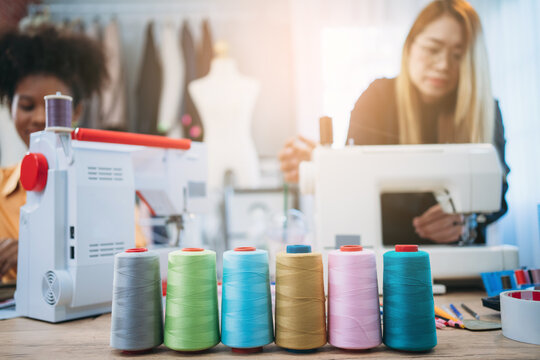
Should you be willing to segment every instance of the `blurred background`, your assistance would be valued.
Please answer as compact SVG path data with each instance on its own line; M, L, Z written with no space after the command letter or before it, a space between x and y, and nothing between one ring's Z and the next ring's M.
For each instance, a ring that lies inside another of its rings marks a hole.
M260 166L260 182L248 191L237 191L233 202L225 202L225 206L241 202L239 219L251 210L253 218L247 222L258 221L265 206L251 206L248 198L258 191L269 198L262 203L280 209L283 203L280 191L282 181L276 156L287 139L299 133L318 141L318 120L323 114L334 118L334 144L344 144L350 113L357 98L373 80L382 77L393 77L398 74L403 42L412 23L419 12L429 1L425 0L226 0L165 0L54 1L1 0L0 5L0 25L16 25L20 23L52 22L91 34L101 41L109 26L114 23L118 31L115 51L121 64L119 68L124 109L120 129L137 132L141 127L137 122L137 86L144 86L144 64L144 55L151 41L158 61L166 49L165 29L173 30L184 62L189 61L185 48L186 30L190 35L195 53L192 59L200 65L205 46L222 40L228 44L228 55L236 61L240 73L258 81L260 88L253 112L250 131ZM508 200L509 212L489 230L489 242L519 245L520 251L520 264L532 267L540 265L540 25L540 2L533 0L471 0L482 21L487 42L494 95L500 102L507 141L506 156L510 167ZM0 112L0 167L18 162L26 150L13 128L8 109L2 108ZM184 115L195 116L186 109L186 91L179 98L175 121L181 122ZM307 231L303 222L294 229L295 236ZM168 136L191 136L184 125L182 130ZM257 233L257 226L248 225L247 233ZM199 68L194 79L207 74ZM299 221L301 215L291 214L294 221ZM168 129L154 129L166 135Z

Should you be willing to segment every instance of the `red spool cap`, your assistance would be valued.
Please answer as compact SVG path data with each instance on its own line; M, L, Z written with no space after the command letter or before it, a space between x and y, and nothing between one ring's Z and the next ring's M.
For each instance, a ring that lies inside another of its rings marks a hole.
M395 245L395 251L398 252L417 252L418 250L418 245Z
M132 249L128 249L124 252L131 253L146 252L149 250L146 248L130 248Z
M340 251L347 252L353 252L362 251L363 249L363 247L359 245L344 245L340 247Z
M48 164L45 156L40 153L28 153L23 158L21 166L21 175L20 180L24 189L28 191L41 191L45 188L47 181Z
M523 270L515 270L515 274L517 283L519 285L526 284L528 283L526 279L525 274Z
M193 252L204 251L204 249L202 248L183 248L182 251Z
M185 350L186 351L175 350L175 351L180 354L192 355L197 354L201 354L206 353L208 349L204 349L200 350L193 351Z
M254 251L257 249L254 247L238 247L233 250L235 251Z
M147 348L149 349L137 350L122 350L121 352L122 354L131 355L140 355L142 354L151 352L154 349L152 348Z
M262 352L263 348L261 347L255 347L253 348L231 348L232 352L237 353L244 354L248 354ZM235 250L236 252L236 249Z

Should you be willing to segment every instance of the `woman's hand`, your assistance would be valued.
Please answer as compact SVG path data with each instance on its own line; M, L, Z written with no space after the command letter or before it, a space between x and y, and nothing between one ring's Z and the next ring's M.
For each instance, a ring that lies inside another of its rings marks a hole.
M11 239L2 239L0 242L0 278L7 274L9 270L13 267L17 265L18 247L18 241Z
M438 204L431 207L420 216L413 219L413 225L417 234L422 238L429 239L437 243L445 244L458 241L464 229L464 220L462 215L444 213L439 204Z
M301 161L309 161L311 158L311 154L317 143L304 137L299 135L299 136L289 139L279 154L279 158L281 165L281 169L284 174L285 181L289 183L297 183L299 180L299 165Z

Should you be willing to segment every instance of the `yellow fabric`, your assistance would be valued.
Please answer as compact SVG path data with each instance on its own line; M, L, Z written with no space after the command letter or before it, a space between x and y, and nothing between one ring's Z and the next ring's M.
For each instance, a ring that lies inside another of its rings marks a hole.
M19 181L20 171L20 164L4 168L0 168L0 240L11 238L18 239L19 221L19 209L26 201L26 193ZM1 279L3 283L13 281L16 277L16 268L14 267Z
M20 182L20 163L15 166L0 168L0 240L10 238L18 240L20 207L26 203L26 192ZM136 208L135 215L136 219L135 240L136 247L144 247L146 244L146 239L138 223L139 213ZM1 282L11 282L16 279L16 269L14 266L9 273L1 278Z

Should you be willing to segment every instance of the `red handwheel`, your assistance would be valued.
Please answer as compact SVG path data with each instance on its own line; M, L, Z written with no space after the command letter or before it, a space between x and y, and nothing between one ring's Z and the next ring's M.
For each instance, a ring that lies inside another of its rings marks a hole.
M47 183L48 163L45 156L40 153L28 153L23 158L21 166L21 175L20 180L24 189L28 191L35 191L39 192L43 190Z

